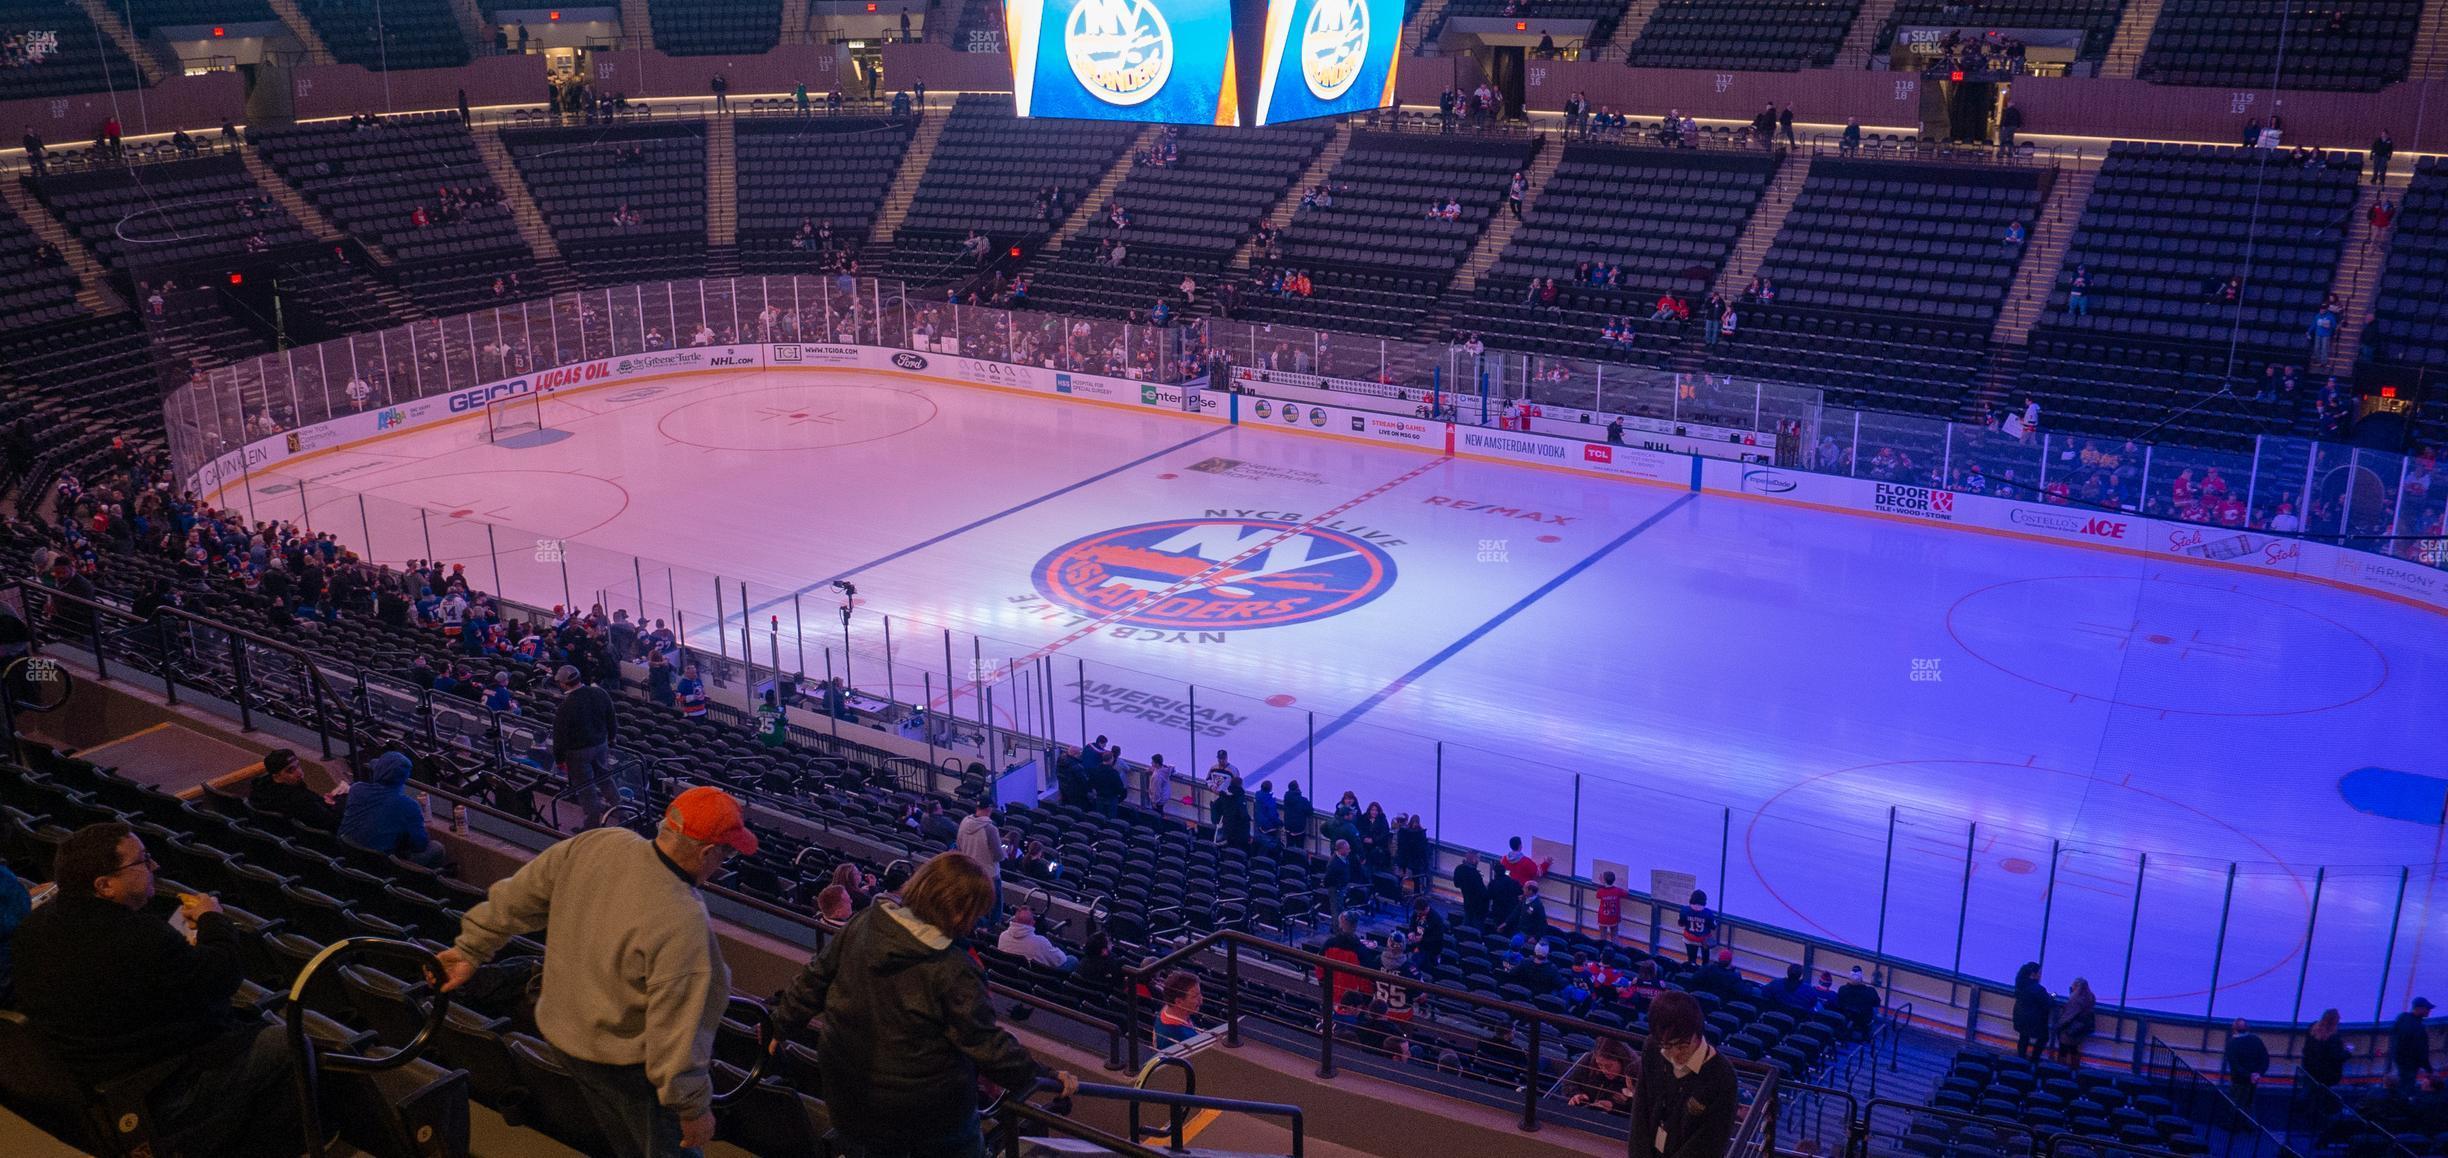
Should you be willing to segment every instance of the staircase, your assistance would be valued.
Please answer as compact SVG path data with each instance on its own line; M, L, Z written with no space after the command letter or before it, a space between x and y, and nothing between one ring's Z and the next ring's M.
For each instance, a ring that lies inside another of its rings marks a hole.
M1733 252L1714 285L1714 291L1732 297L1756 275L1792 208L1795 199L1807 180L1814 158L1813 154L1796 151L1788 153L1775 179L1754 210Z
M253 147L241 147L236 150L251 179L275 200L316 239L327 244L337 243L350 236L343 231L297 189L288 183ZM360 239L362 244L384 264L389 264L392 258L370 239Z
M370 294L396 317L404 321L422 320L431 316L428 310L393 284L377 276L369 276L364 279L370 287Z
M1620 17L1610 37L1599 44L1622 43L1628 45L1637 39L1639 35L1660 5L1661 0L1632 0Z
M2324 363L2308 367L2313 375L2349 375L2355 365L2361 333L2374 311L2382 271L2388 255L2389 241L2377 238L2367 215L2371 207L2384 196L2402 202L2409 174L2391 173L2389 187L2365 184L2354 206L2339 270L2330 292L2344 304L2339 330L2334 338L2330 358Z
M2013 284L1994 324L1990 340L1992 348L2021 345L2046 309L2058 272L2062 266L2073 235L2098 174L2096 158L2086 167L2060 168L2038 221L2032 225Z
M297 6L294 0L266 0L267 4L305 48L310 64L334 64L335 58L310 21Z
M781 15L779 45L792 45L805 39L808 28L809 5L807 0L784 0L781 7Z
M101 262L69 228L57 219L16 180L0 180L0 198L40 238L57 248L79 280L77 301L96 314L123 312L131 308L112 287L107 270Z
M647 0L620 0L621 46L625 48L652 50L656 48Z
M1404 44L1415 51L1423 46L1427 31L1440 25L1449 4L1448 0L1424 0L1412 24L1405 34Z
M547 278L549 288L556 292L576 286L563 284L570 275L557 243L500 136L498 125L471 128L471 134L493 184L501 190L522 236Z
M1514 217L1509 208L1500 206L1476 245L1463 262L1453 287L1466 293L1476 289L1480 276L1496 262L1522 222ZM1537 150L1528 173L1528 195L1525 199L1525 210L1557 169L1564 149L1560 140L1542 138L1542 146Z
M1897 0L1865 0L1836 57L1837 68L1868 69L1880 33L1892 15Z
M1319 154L1289 187L1283 197L1267 217L1266 224L1278 231L1285 229L1292 221L1304 192L1325 182L1327 176L1340 161L1351 143L1353 131L1351 121L1337 124L1333 134ZM1228 270L1245 273L1251 266L1257 243L1255 234L1237 249L1227 266Z
M148 86L159 84L168 73L163 61L152 49L137 38L116 10L102 0L72 0L76 7L88 16L100 31L109 38L135 65Z
M736 246L736 227L735 159L733 117L708 117L704 122L707 131L705 139L706 187L706 221L709 247L720 249Z
M2162 10L2162 0L2130 0L2101 66L2099 76L2106 78L2133 79L2137 74L2138 64Z
M888 187L882 209L870 231L867 247L871 253L890 243L908 213L912 198L951 114L944 113L921 118L904 154L900 167Z
M2408 76L2414 80L2448 80L2448 3L2431 2L2425 5L2414 43Z
M496 49L495 29L484 21L476 0L455 0L452 4L453 14L472 55L479 57L493 53Z
M1150 123L1129 144L1095 186L1084 192L1070 214L1047 234L1048 239L1072 237L1104 214L1119 186L1135 170L1137 153L1155 148L1164 126Z

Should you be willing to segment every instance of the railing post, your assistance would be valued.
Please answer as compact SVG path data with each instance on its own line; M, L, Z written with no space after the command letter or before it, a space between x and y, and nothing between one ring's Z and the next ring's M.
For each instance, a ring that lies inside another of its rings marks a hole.
M106 681L110 678L104 653L101 614L101 610L98 604L88 606L85 610L85 616L88 622L88 633L90 646L94 657L97 679Z
M1332 1079L1335 1075L1333 1060L1333 1050L1335 1023L1334 1014L1333 963L1327 962L1318 966L1319 985L1321 1004L1319 1065L1315 1076L1323 1079Z
M1540 1082L1539 1077L1544 1020L1534 1017L1529 1021L1522 1081L1523 1100L1521 1130L1525 1132L1538 1132L1540 1128L1537 1115Z
M1226 1001L1226 1032L1225 1045L1229 1048L1238 1048L1240 1044L1239 1024L1240 1012L1239 994L1240 988L1239 943L1238 939L1227 939L1226 944L1226 966L1227 978Z
M159 672L164 682L164 693L166 702L174 707L178 703L176 682L172 674L169 617L156 613L154 622Z
M318 735L321 758L328 760L332 758L331 731L325 703L323 682L318 671L312 667L310 662L304 673L310 688Z
M240 711L242 733L253 731L251 704L248 699L249 680L242 642L236 634L228 634L234 682L234 692Z

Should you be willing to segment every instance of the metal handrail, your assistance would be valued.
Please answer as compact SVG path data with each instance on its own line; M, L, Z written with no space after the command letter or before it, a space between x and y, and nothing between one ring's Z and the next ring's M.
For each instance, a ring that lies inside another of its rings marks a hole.
M1250 1114L1285 1119L1290 1135L1290 1158L1305 1158L1305 1112L1300 1106L1284 1103L1148 1090L1141 1087L1081 1082L1076 1087L1074 1097L1127 1102L1131 1107L1134 1132L1136 1128L1136 1110L1143 1105L1163 1106L1175 1111L1204 1110ZM989 1115L1027 1105L1027 1097L1060 1087L1052 1079L1041 1079L1031 1091L1009 1091ZM1122 1154L1162 1155L1131 1140L1124 1145L1113 1145L1124 1140L1107 1135L1104 1139L1090 1138ZM1175 1113L1171 1143L1175 1153L1186 1147L1181 1131L1185 1115ZM1090 1130L1066 1119L1056 1119L1084 1131ZM1016 1141L1008 1152L1017 1154Z
M41 629L52 617L34 614L27 600L29 591L48 601L63 602L89 611L85 644L91 649L97 678L109 680L109 659L103 641L101 615L108 615L129 625L154 627L155 658L166 701L178 704L176 669L170 661L169 623L179 620L227 637L235 685L234 702L240 713L241 730L253 731L253 708L246 693L250 685L244 647L251 646L287 657L312 685L312 716L324 759L333 757L332 736L334 730L327 705L336 705L342 716L339 730L345 738L355 735L347 699L334 692L311 654L293 643L286 643L169 605L157 608L151 621L137 616L128 608L62 591L29 576L14 582L20 606L27 609L26 623L33 628L30 651L38 655L44 641Z
M355 937L333 942L301 967L292 983L284 1006L285 1020L303 1118L307 1153L316 1158L323 1158L327 1152L318 1099L318 1068L325 1067L351 1073L373 1073L399 1068L417 1060L431 1040L441 1031L449 1009L449 995L438 988L422 1025L414 1038L385 1055L317 1054L306 1032L306 996L312 978L323 968L342 958L379 953L410 960L424 976L439 977L445 971L437 956L418 945L388 938Z

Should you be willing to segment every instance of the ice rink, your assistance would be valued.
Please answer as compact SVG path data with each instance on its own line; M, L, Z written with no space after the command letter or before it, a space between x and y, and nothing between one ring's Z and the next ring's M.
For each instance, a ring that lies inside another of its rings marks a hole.
M299 515L385 563L426 556L465 563L476 585L535 605L598 601L684 622L691 644L711 651L718 609L736 655L744 585L755 654L913 703L960 684L955 712L975 716L978 662L992 672L997 725L1078 743L1082 724L1142 758L1206 767L1222 747L1251 780L1312 782L1322 812L1347 788L1395 813L1423 812L1441 839L1496 850L1513 834L1569 845L1581 872L1597 862L1690 872L1728 914L2001 981L2044 948L2051 988L2085 975L2103 999L2192 1014L2215 1013L2278 1018L2337 1005L2351 1022L2448 986L2438 820L2355 808L2340 782L2356 772L2419 799L2447 772L2448 619L2413 607L2281 577L1372 445L1298 432L848 371L738 372L611 387L541 403L545 430L494 446L477 420L420 428L258 473L222 498L267 519ZM835 580L858 590L845 647Z

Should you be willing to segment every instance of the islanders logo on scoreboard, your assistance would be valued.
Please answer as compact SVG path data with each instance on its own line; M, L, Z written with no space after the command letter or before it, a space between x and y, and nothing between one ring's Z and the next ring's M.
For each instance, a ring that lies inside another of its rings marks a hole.
M1035 567L1034 586L1049 602L1084 615L1138 627L1173 630L1231 630L1286 626L1334 616L1366 604L1391 588L1397 570L1385 547L1344 530L1281 519L1245 517L1208 517L1136 524L1081 537L1047 554Z
M1155 0L1081 0L1071 10L1064 26L1064 50L1074 76L1091 96L1111 105L1130 106L1148 101L1162 89L1174 66L1175 46L1172 29Z
M1314 0L1303 30L1300 59L1304 82L1312 94L1321 101L1340 98L1353 86L1367 58L1371 32L1367 0Z

